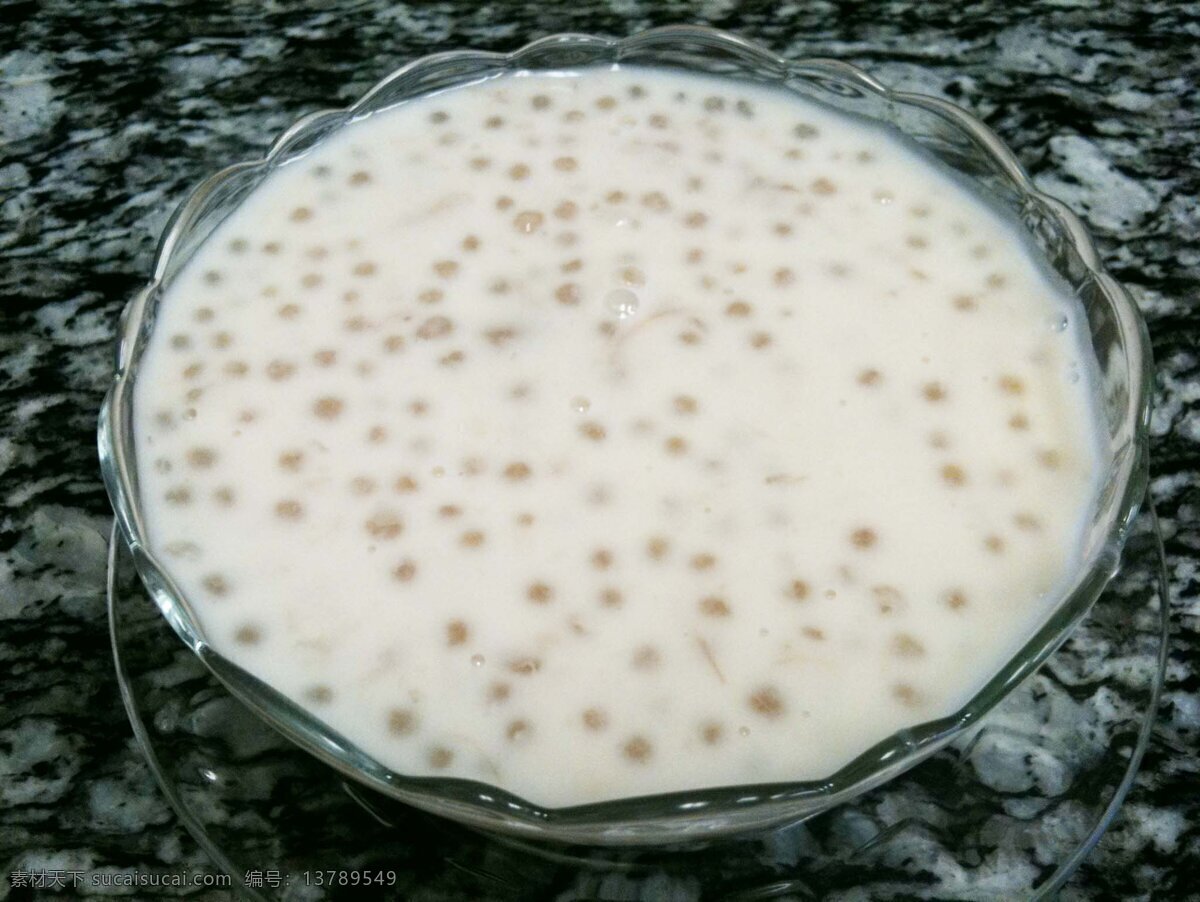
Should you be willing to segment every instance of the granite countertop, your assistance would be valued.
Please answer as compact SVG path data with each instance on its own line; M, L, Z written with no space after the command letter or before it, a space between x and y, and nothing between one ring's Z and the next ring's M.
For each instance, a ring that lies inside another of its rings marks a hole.
M193 0L82 5L64 0L0 2L0 574L0 872L0 901L52 894L15 885L11 874L51 868L110 873L212 870L207 858L167 805L132 737L115 680L105 610L105 558L111 512L99 478L94 439L97 410L111 374L112 340L119 310L148 277L158 236L172 208L200 178L233 161L251 158L300 114L352 100L393 67L420 54L466 46L506 50L547 32L584 31L617 35L672 22L706 23L742 34L788 56L832 56L862 65L886 83L951 99L984 118L1015 150L1039 186L1063 199L1090 224L1110 270L1129 287L1148 320L1158 368L1153 420L1153 487L1169 557L1173 638L1162 705L1146 759L1119 818L1068 887L1069 898L1200 898L1200 760L1200 250L1200 167L1200 4L1135 0L804 2L582 0L569 4L439 2L415 4L344 0L222 6ZM110 888L103 890L149 899L187 892L195 899L226 899L228 890ZM694 898L697 893L650 882L610 898ZM997 894L1018 899L1028 886L1015 871ZM896 897L923 895L916 882L892 888Z

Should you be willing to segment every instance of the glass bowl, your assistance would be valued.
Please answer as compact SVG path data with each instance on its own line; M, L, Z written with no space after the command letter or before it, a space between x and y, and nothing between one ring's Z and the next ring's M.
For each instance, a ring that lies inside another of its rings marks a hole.
M672 845L760 831L811 816L861 794L898 775L966 731L1040 665L1082 619L1117 570L1123 545L1146 488L1151 360L1145 326L1128 294L1105 272L1083 224L1062 203L1036 191L1012 154L984 124L947 102L932 97L889 90L852 65L824 59L788 61L740 38L702 27L671 26L616 40L576 34L553 35L508 54L467 51L430 55L396 70L349 108L316 112L296 122L275 141L264 158L231 166L202 182L174 213L160 242L152 281L124 309L119 329L115 377L101 411L98 434L101 468L121 534L146 589L172 628L231 693L283 734L339 772L390 797L474 827L532 839L595 845ZM410 777L392 772L285 697L212 649L189 605L145 539L133 439L134 380L165 289L217 225L273 171L356 118L426 94L520 70L563 70L620 63L692 71L771 86L884 126L935 157L1003 209L1016 216L1041 256L1074 289L1099 370L1097 405L1106 428L1104 447L1108 473L1084 536L1083 565L1067 595L1037 631L970 701L952 715L896 732L823 780L734 786L623 799L566 808L543 808L491 785L455 778Z

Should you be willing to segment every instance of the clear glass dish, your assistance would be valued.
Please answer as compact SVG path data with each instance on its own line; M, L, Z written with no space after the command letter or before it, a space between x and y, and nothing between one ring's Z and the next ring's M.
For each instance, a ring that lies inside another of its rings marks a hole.
M467 51L429 55L395 71L349 108L318 112L301 119L276 140L264 158L231 166L201 183L173 215L160 243L152 282L124 309L119 331L115 377L100 414L99 447L102 472L121 533L145 587L172 628L231 693L294 742L345 775L395 799L475 827L536 839L600 845L673 844L757 831L809 817L863 793L906 770L970 728L1055 651L1088 611L1118 568L1121 552L1147 485L1150 354L1145 327L1131 298L1104 270L1081 222L1061 203L1037 191L1010 152L984 124L950 104L932 97L891 91L851 65L829 60L788 61L739 38L702 27L672 26L617 40L570 34L549 36L508 54ZM540 807L491 785L454 778L413 778L392 772L286 698L215 651L169 573L145 542L133 441L133 386L164 290L216 226L275 168L298 156L353 119L421 95L519 70L560 70L617 63L681 69L774 86L841 111L889 126L946 164L980 192L1017 216L1046 260L1076 292L1098 366L1108 475L1085 538L1084 562L1072 590L1021 649L959 712L897 732L823 780L720 788L640 797L558 809Z

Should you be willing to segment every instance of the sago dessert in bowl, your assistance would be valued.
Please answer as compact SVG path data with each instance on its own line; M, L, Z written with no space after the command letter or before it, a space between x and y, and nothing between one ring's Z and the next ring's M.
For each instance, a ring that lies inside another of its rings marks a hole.
M691 28L617 42L565 37L504 57L466 54L480 69L391 98L403 72L309 141L284 140L235 193L210 214L188 247L167 245L158 284L141 300L102 437L119 515L148 584L179 631L250 704L331 763L389 794L478 825L574 840L629 843L724 833L805 815L887 778L965 727L1058 644L1111 574L1142 480L1144 403L1137 319L1087 257L1049 259L1039 231L896 129L780 83L639 58L635 52L740 42ZM870 97L870 82L833 64L811 64L838 77ZM1106 328L1125 357L1095 341Z

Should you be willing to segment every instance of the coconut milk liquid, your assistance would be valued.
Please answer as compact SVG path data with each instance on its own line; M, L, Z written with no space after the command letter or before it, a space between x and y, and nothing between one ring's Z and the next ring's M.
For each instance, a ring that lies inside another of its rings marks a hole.
M899 728L954 711L1021 645L1074 574L1101 466L1080 312L1037 268L1015 231L953 181L883 133L782 94L709 78L626 69L502 77L371 115L273 174L213 235L167 291L136 388L137 452L150 542L192 603L212 644L401 774L474 777L550 806L715 785L824 777Z

